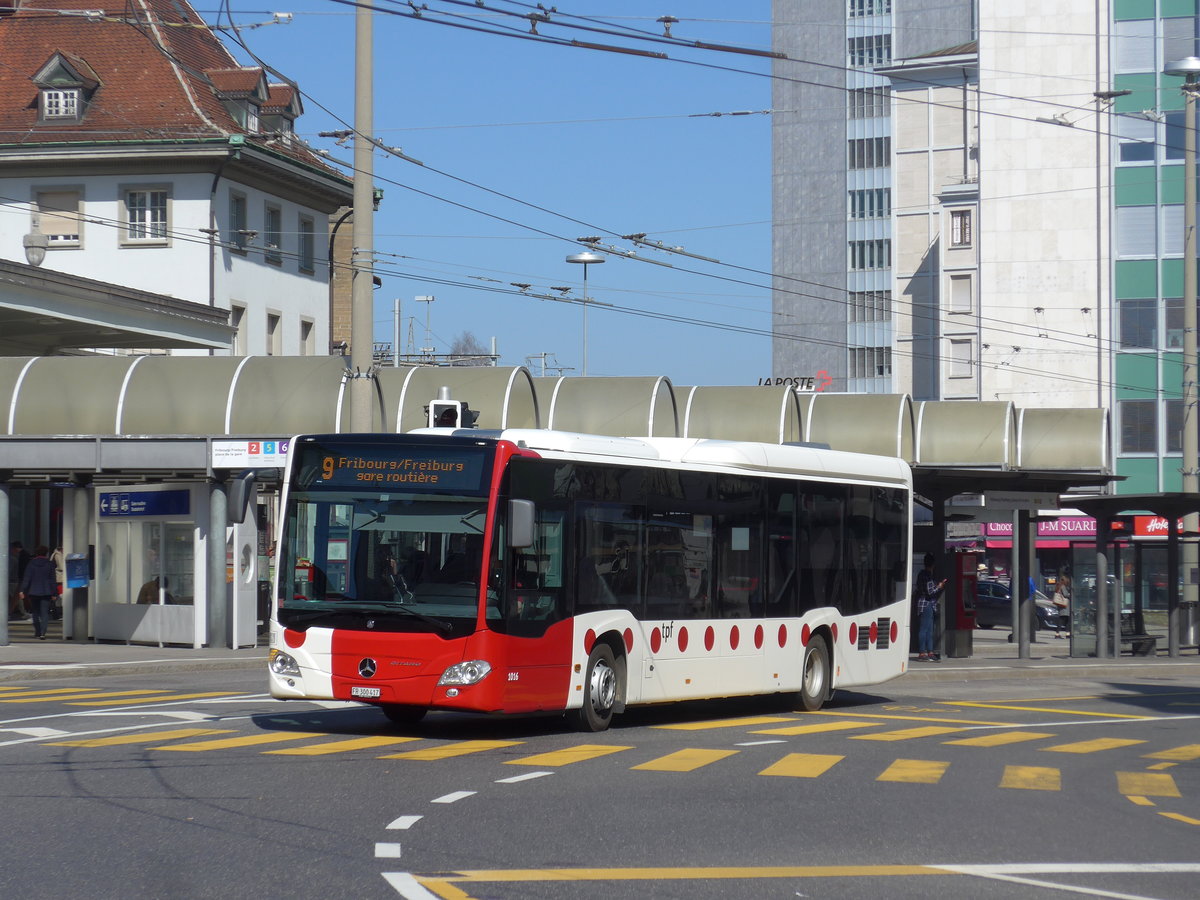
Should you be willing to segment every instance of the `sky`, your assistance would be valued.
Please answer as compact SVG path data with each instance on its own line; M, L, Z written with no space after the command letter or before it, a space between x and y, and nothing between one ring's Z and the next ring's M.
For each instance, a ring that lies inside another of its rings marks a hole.
M666 266L615 256L587 267L587 375L667 375L675 385L753 384L770 375L770 62L760 56L666 45L570 28L569 24L662 36L661 16L672 15L671 37L764 50L770 47L770 3L681 0L660 5L614 0L568 0L536 28L540 36L666 53L668 60L530 41L530 21L498 13L536 11L536 2L428 0L420 19L407 4L375 0L374 134L424 166L376 153L375 182L385 193L375 219L377 270L384 284L375 291L375 340L393 341L395 299L401 300L401 349L426 347L426 322L435 351L444 353L465 332L489 349L494 337L501 366L528 365L535 374L584 374L583 305L535 298L531 294L582 299L583 267L565 259L588 248L575 241L587 236ZM267 12L236 2L225 12L196 4L210 25L234 22L245 49L226 36L226 44L244 63L255 64L247 51L300 86L305 112L295 125L300 136L337 159L352 161L352 148L317 133L345 129L354 122L355 8L333 0L300 0ZM637 245L619 236L637 234L715 262ZM287 24L270 24L276 12L293 14ZM512 38L467 29L506 30Z

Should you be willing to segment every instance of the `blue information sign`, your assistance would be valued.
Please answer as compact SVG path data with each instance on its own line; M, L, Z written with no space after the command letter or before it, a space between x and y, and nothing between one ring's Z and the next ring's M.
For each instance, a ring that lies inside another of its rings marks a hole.
M158 491L101 492L99 496L99 514L101 518L188 515L190 511L190 490L169 490Z

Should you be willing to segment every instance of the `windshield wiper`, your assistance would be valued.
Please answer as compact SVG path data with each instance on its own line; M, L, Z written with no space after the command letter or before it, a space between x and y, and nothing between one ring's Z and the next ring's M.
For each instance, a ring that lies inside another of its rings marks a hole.
M367 614L372 611L377 610L387 612L399 612L416 618L446 632L453 630L453 624L414 610L408 605L401 602L379 601L356 601L356 612Z

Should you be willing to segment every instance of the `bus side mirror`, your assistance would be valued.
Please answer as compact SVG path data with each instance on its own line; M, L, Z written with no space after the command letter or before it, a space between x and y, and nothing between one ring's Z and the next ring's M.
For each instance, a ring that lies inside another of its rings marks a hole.
M534 542L535 504L531 501L520 499L510 499L508 503L508 546L512 548L523 548L532 546Z

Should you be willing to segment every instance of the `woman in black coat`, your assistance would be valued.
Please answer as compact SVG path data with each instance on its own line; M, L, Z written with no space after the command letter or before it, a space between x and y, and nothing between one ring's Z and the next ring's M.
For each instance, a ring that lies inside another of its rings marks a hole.
M41 640L45 640L50 617L50 605L57 591L56 565L48 558L49 550L43 545L37 547L33 557L26 567L20 583L19 599L28 599L32 612L35 636Z

